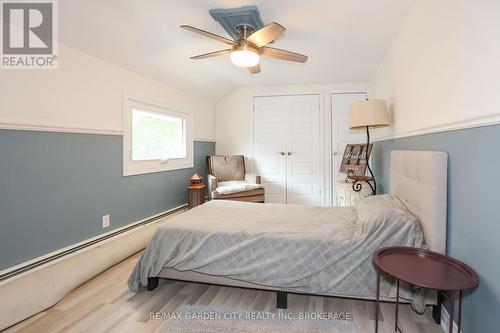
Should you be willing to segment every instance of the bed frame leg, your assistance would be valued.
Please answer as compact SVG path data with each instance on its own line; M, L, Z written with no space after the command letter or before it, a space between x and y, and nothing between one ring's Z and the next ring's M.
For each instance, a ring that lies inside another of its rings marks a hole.
M287 309L287 292L281 291L277 291L277 308L280 309Z
M433 319L437 325L440 325L441 323L441 308L443 299L443 295L438 290L437 295L437 304L432 306L432 315Z
M153 291L154 289L158 287L159 283L159 277L148 277L148 281L147 288L148 291Z

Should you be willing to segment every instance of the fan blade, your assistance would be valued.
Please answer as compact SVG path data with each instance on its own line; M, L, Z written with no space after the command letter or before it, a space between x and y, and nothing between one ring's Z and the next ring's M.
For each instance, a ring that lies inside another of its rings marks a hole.
M248 71L252 74L256 74L260 72L261 72L260 64L257 65L253 67L247 67Z
M231 49L224 49L226 50L221 50L203 54L191 57L191 59L195 59L195 60L208 58L211 57L223 56L228 55L231 53Z
M289 51L276 48L266 47L262 47L259 49L262 55L263 55L278 59L289 61L299 62L304 63L307 61L308 57L305 55Z
M207 31L203 30L187 25L181 25L180 27L183 29L193 32L212 39L231 45L238 45L238 43L232 40L212 33Z
M261 47L268 44L278 38L286 29L281 25L275 22L272 22L255 32L247 38L247 40L258 47Z

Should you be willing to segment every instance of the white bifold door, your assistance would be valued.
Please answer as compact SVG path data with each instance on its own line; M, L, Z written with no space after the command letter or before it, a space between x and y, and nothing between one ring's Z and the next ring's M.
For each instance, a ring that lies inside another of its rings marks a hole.
M271 203L283 203L305 205L321 205L322 189L321 159L320 150L320 95L288 95L286 96L272 96L254 97L254 171L260 175L266 191L265 201Z

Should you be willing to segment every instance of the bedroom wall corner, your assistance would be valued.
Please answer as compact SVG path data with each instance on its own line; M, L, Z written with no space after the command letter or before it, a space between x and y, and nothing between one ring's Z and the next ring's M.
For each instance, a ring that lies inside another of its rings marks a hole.
M494 0L464 1L445 0L441 1L423 0L415 2L403 26L373 78L371 87L372 97L387 99L393 118L390 135L374 132L373 167L383 193L389 191L390 151L396 149L446 151L449 155L447 241L447 253L471 265L480 274L481 282L477 289L466 293L464 301L463 332L497 332L496 316L500 311L500 270L495 260L500 248L497 238L500 233L498 195L500 178L495 176L500 168L500 158L496 153L500 139L500 105L497 92L500 88L500 62L500 45L491 41L500 39L500 22L496 17L500 9L500 2Z
M187 202L187 181L196 169L205 175L205 155L215 154L215 103L62 44L59 47L59 68L52 70L16 70L2 71L0 78L0 176L0 252L0 270L46 254L178 206ZM193 115L194 168L124 177L122 170L122 119L124 93L177 111L187 112ZM111 219L111 227L102 229L101 217L108 214Z
M481 280L479 287L475 290L466 292L463 307L464 332L492 332L497 329L496 314L500 312L500 271L495 254L500 253L500 245L497 238L500 233L498 195L498 188L500 188L500 178L486 176L496 174L500 168L500 156L490 153L496 150L497 142L500 142L500 125L490 126L380 141L375 143L373 165L382 193L389 193L390 154L391 150L428 150L445 151L449 154L448 176L447 254L465 262L475 269ZM488 155L488 163L477 163L484 160Z

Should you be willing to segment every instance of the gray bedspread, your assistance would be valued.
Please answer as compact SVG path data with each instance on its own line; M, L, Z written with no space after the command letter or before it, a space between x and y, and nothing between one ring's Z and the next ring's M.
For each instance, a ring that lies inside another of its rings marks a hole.
M128 284L131 291L137 292L140 286L146 286L148 278L155 276L164 268L174 268L181 271L190 270L208 274L223 276L259 284L287 288L298 292L369 296L375 295L375 273L371 259L373 251L381 247L395 245L421 247L425 244L419 221L394 197L387 195L367 197L354 207L312 207L288 205L247 203L228 201L211 201L163 222L153 237L129 278ZM380 293L388 295L391 284L385 280Z

